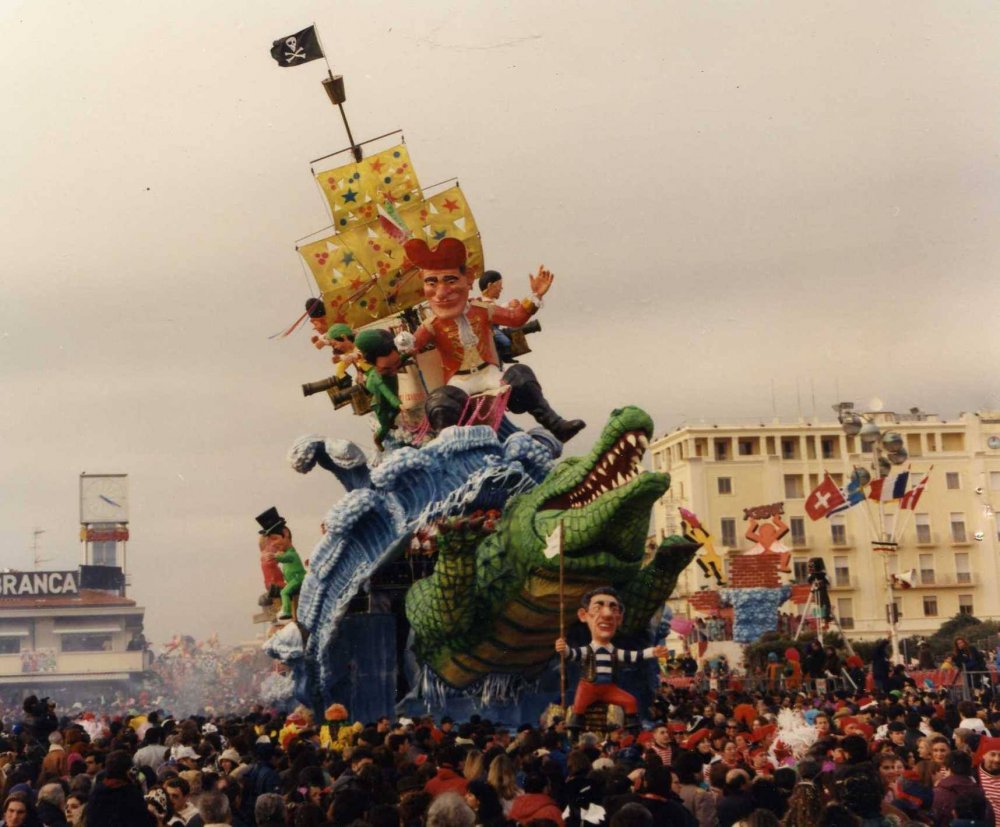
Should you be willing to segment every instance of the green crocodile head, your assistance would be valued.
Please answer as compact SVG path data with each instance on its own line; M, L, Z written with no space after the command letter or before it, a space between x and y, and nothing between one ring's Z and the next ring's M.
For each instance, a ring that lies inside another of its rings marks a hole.
M538 487L515 500L510 511L510 529L526 542L517 544L530 555L529 565L558 569L558 556L548 557L544 552L545 540L561 521L563 527L563 553L566 570L581 573L606 573L611 578L625 570L636 570L644 555L652 505L670 488L668 474L643 471L640 465L653 432L653 421L642 409L631 406L613 411L593 449L586 456L569 458L559 463Z

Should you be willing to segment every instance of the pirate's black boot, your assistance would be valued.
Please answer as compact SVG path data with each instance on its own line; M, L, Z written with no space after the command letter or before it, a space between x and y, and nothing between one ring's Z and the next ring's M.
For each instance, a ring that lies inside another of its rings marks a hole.
M432 391L426 399L424 408L426 416L431 428L439 434L443 428L459 424L460 419L468 400L468 395L460 389L452 386L445 385Z
M530 413L539 424L548 430L561 442L567 442L585 427L585 422L579 419L565 420L553 410L543 395L541 387L532 369L525 365L517 364L507 370L502 377L511 389L508 406L512 413Z

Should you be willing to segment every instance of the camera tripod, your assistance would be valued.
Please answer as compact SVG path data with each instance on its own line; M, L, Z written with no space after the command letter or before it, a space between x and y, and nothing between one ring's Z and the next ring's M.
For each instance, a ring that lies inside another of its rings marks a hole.
M823 645L824 626L829 624L835 626L836 631L840 633L848 653L853 655L854 651L841 624L840 619L830 600L828 592L828 582L825 577L821 580L817 579L812 582L808 598L804 606L799 624L793 639L797 642L813 607L819 607L823 614L817 618L817 638Z

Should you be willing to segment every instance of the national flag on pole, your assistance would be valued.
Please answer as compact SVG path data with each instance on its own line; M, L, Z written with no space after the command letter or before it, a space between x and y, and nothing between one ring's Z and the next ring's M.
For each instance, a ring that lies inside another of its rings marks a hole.
M840 489L828 473L826 473L822 482L810 493L805 502L805 511L810 518L815 521L827 515L833 508L838 508L846 503L846 499Z
M908 481L909 471L904 471L897 474L877 479L871 482L870 486L869 499L881 502L890 502L902 498L906 492Z
M893 587L899 589L908 589L912 588L916 581L917 573L915 569L911 569L899 575L894 574L890 575Z
M919 500L929 480L929 470L913 489L905 493L901 499L899 506L899 510L915 510Z
M844 503L830 509L826 516L828 518L834 514L844 511L862 502L866 499L865 495L861 487L856 480L851 479L846 488L840 489L841 494L844 498Z
M295 66L324 57L314 26L310 26L306 29L289 36L274 41L270 53L279 66L284 67Z
M560 521L553 532L547 538L545 547L543 549L543 554L546 559L554 559L560 555L562 548L562 522Z

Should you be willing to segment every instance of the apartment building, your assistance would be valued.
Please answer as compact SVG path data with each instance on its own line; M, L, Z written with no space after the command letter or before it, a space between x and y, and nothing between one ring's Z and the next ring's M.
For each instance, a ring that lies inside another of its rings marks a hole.
M830 597L844 627L863 640L886 635L889 597L886 574L914 574L912 588L893 590L899 635L932 634L946 619L963 612L982 618L1000 618L1000 539L995 511L1000 507L1000 412L965 413L951 422L915 409L904 414L883 411L861 414L885 432L901 434L910 458L895 470L910 468L910 487L929 471L929 482L914 511L900 511L896 501L878 505L867 501L828 519L813 521L805 513L806 498L828 472L839 485L844 485L856 467L873 468L873 454L858 436L848 436L835 416L825 421L685 425L653 441L650 447L653 470L670 473L672 486L653 511L656 536L680 532L679 506L692 510L711 533L717 550L725 561L755 545L746 538L745 508L783 501L783 519L790 531L781 541L793 554L794 580L804 581L809 558L824 558L830 582ZM694 562L681 576L671 604L676 614L691 616L689 595L715 585ZM872 544L880 532L895 534L896 553L874 552Z

